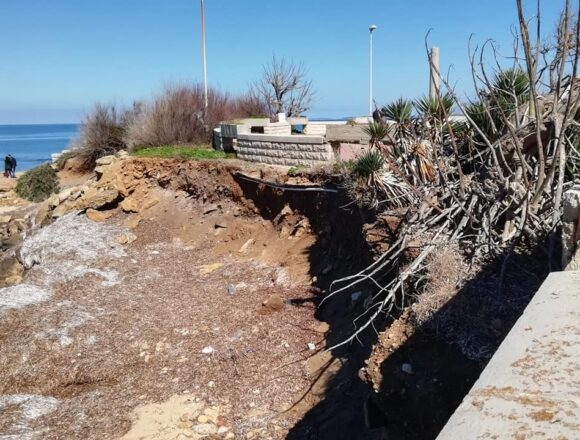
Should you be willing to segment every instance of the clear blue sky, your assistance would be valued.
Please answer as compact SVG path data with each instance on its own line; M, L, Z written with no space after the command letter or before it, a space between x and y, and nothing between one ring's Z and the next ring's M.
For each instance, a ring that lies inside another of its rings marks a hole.
M295 0L286 2L273 0L205 0L209 83L232 93L242 92L252 80L260 75L261 67L272 55L305 62L319 96L309 116L341 117L365 113L368 105L368 24L378 25L375 35L375 100L382 104L400 96L415 97L427 92L428 73L424 42L425 33L432 27L431 43L440 47L442 70L454 65L452 77L462 91L469 94L471 83L467 54L467 39L472 32L480 42L493 37L507 53L511 44L510 26L517 22L515 0ZM167 82L200 80L202 76L199 0L0 0L0 123L34 123L77 122L96 101L126 105L137 99L148 99ZM555 23L562 0L543 0L546 29ZM536 0L525 0L533 15Z

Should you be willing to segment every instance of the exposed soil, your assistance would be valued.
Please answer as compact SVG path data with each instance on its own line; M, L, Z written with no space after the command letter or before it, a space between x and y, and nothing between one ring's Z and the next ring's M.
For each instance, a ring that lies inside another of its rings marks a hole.
M43 235L25 245L23 258L40 262L27 271L23 282L40 295L29 296L29 301L0 309L0 396L0 424L2 434L19 438L141 438L143 417L150 418L152 410L159 419L146 438L228 438L284 438L302 415L324 395L325 380L318 371L333 359L310 356L324 348L328 325L316 319L316 290L312 291L312 259L318 258L322 278L338 267L350 268L354 263L342 262L329 269L331 232L323 223L319 207L307 200L300 203L319 215L315 225L287 196L261 188L243 187L233 180L232 172L221 165L182 165L196 168L192 173L171 162L156 169L137 161L124 171L139 182L132 195L140 200L139 213L125 213L120 210L104 223L93 223L83 214L69 214L41 231ZM49 398L42 410L30 415L26 407ZM326 238L325 250L316 249L317 233ZM261 190L260 204L254 204L250 192ZM9 290L2 295L13 297L21 291Z
M434 439L542 280L529 264L530 278L521 283L522 267L528 267L529 257L514 258L505 275L510 293L499 298L506 307L497 309L495 266L481 274L453 249L443 249L431 264L430 280L421 300L394 319L385 317L356 344L327 354L324 350L352 333L354 318L364 311L364 298L372 291L363 285L359 296L347 294L318 308L331 280L358 272L396 239L405 212L394 211L375 217L348 205L339 194L289 192L237 178L236 173L288 184L311 184L318 178L290 177L274 168L261 169L236 162L191 162L175 160L126 159L113 163L99 181L100 190L114 188L119 197L97 210L68 214L26 239L20 254L29 268L21 285L0 289L0 438L45 439L68 438L182 439L342 439L365 440ZM63 189L84 184L89 177L63 171ZM319 179L332 182L332 176L321 173Z

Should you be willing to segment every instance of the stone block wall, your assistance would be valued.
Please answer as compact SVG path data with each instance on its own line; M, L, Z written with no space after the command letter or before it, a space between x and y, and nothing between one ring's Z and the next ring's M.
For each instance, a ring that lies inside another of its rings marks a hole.
M285 136L273 136L265 134L253 134L249 135L239 135L235 149L239 159L267 164L290 166L311 166L329 163L334 160L334 155L330 144L326 143L323 137L319 136L303 136L299 135Z

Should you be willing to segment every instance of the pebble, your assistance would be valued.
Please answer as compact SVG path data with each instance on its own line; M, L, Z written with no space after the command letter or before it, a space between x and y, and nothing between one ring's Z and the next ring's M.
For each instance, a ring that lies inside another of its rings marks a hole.
M208 347L204 347L201 352L204 354L212 354L214 352L214 348L211 346L206 346Z
M401 366L401 369L404 373L409 374L413 374L413 368L411 364L407 363L403 363Z
M216 434L218 429L217 426L216 426L212 424L207 423L203 424L193 425L192 430L196 433L200 435L209 435Z
M202 414L197 417L197 421L201 424L207 424L209 422L209 418L205 415Z

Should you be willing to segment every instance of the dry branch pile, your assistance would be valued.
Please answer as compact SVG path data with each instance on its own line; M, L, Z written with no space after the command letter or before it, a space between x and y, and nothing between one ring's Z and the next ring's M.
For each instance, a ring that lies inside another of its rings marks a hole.
M538 33L536 47L532 46L527 19L523 16L521 0L517 0L521 35L515 37L513 67L501 68L494 45L488 42L480 49L470 50L473 74L478 100L465 104L461 102L447 80L442 80L448 92L434 99L426 98L414 103L418 116L412 116L412 103L402 99L382 108L383 120L371 123L368 129L374 154L380 153L382 164L375 157L367 186L374 186L375 208L396 209L404 199L406 211L398 240L370 266L354 275L334 281L324 301L369 284L374 286L372 300L364 313L355 320L356 329L350 337L331 349L351 342L380 317L405 304L406 293L426 279L429 256L443 245L456 245L474 262L483 264L499 256L504 259L498 285L499 291L510 254L519 248L529 248L549 237L551 257L554 252L561 215L562 192L577 178L580 165L580 76L578 70L580 28L567 0L552 45L543 44ZM493 74L487 71L484 56L491 46L496 62ZM410 242L422 244L420 250L409 257L408 247ZM460 111L464 118L450 117L454 104ZM391 181L379 176L392 175ZM518 55L523 46L523 56Z

